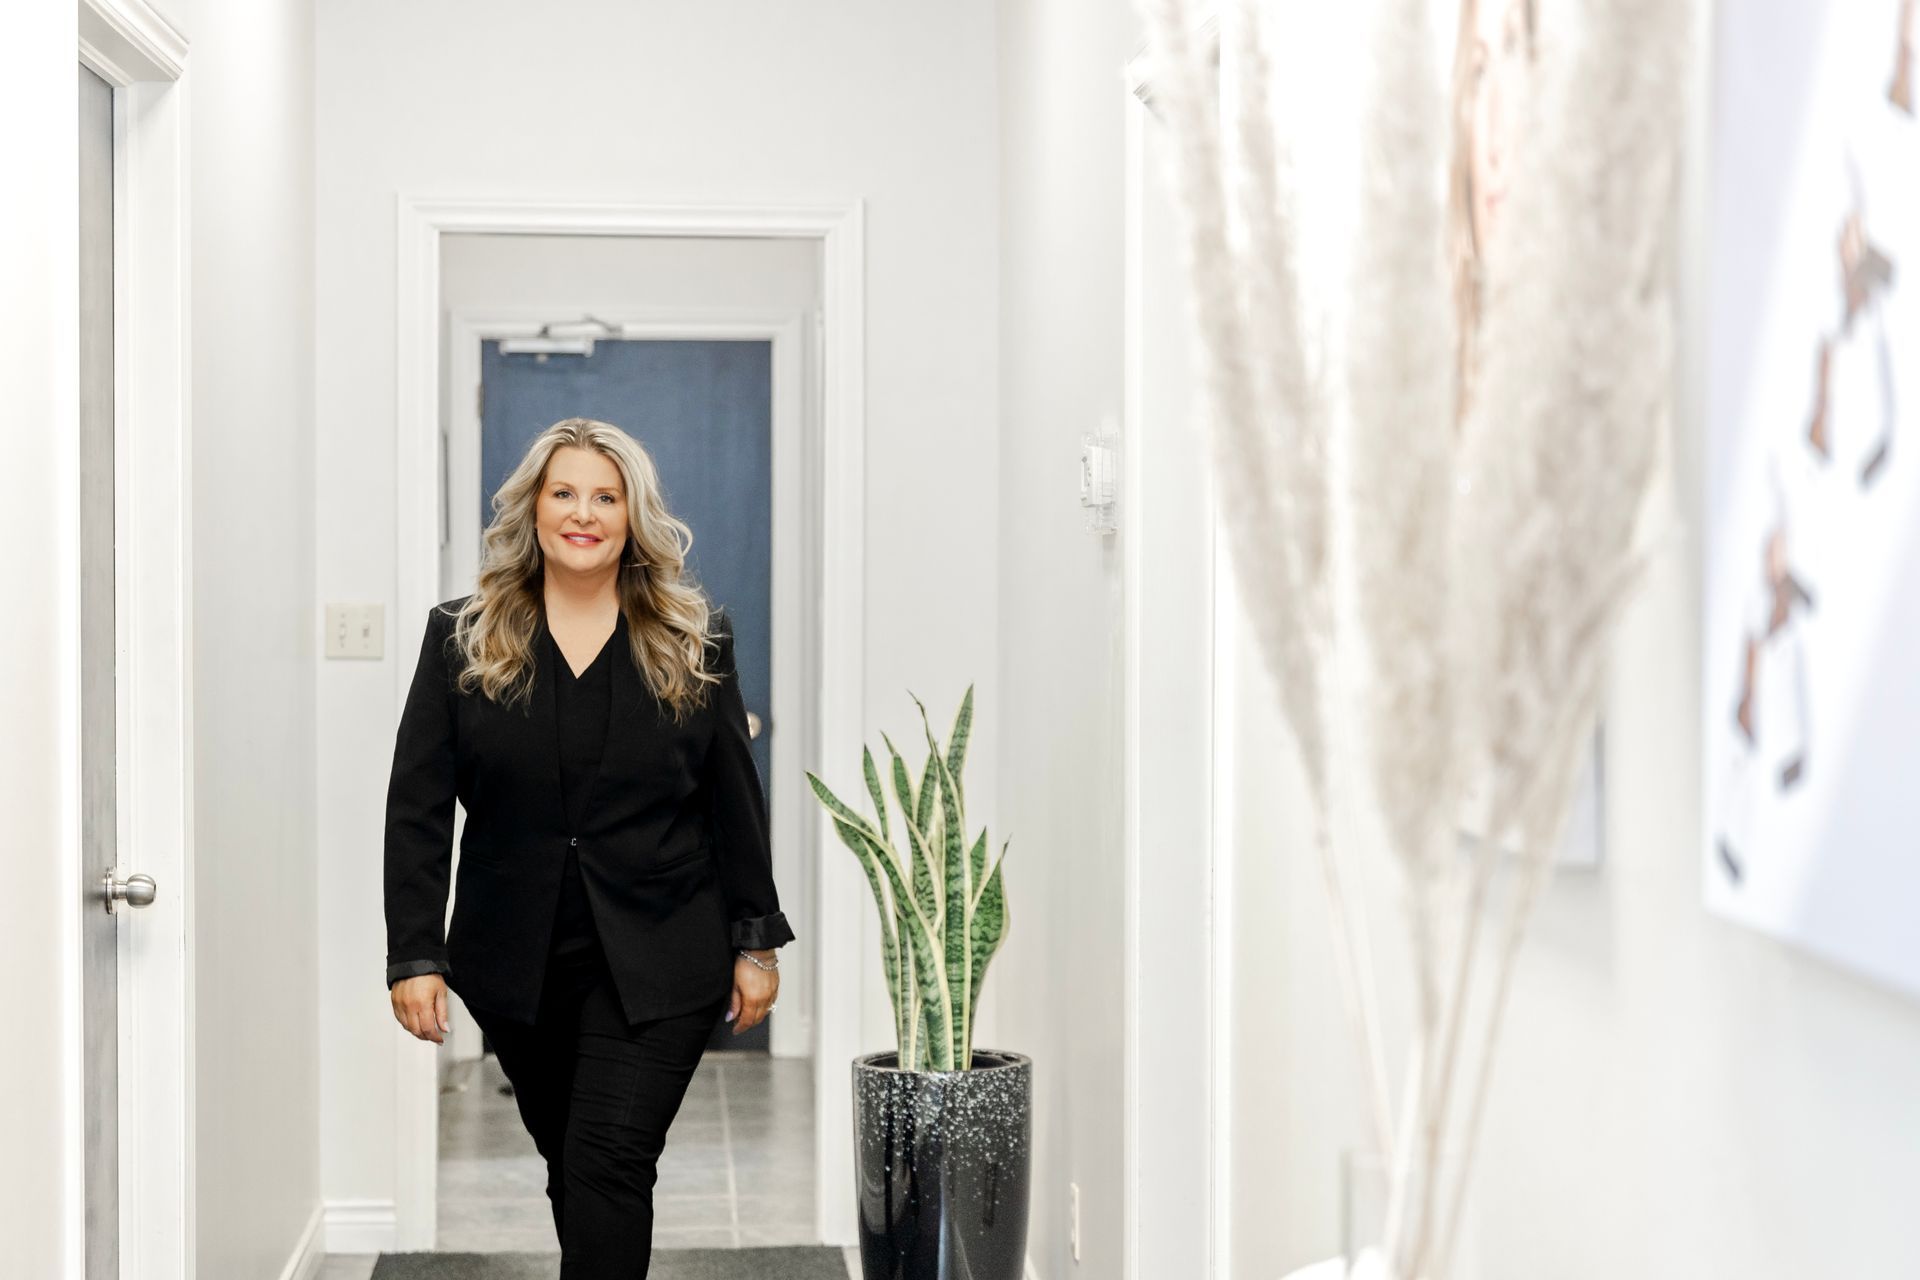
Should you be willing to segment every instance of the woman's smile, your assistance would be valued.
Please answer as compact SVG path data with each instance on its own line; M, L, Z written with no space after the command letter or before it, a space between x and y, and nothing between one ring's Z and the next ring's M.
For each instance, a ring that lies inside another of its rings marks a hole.
M535 528L542 551L553 559L555 571L565 575L617 574L620 552L630 535L626 490L621 472L608 456L579 446L562 445L549 458L534 506ZM567 555L567 548L583 554Z

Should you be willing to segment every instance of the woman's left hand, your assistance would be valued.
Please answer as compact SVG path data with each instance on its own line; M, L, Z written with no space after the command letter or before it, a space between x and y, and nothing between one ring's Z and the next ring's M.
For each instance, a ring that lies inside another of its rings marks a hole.
M734 986L728 1019L734 1023L733 1034L738 1035L763 1021L775 1002L779 985L779 973L762 970L743 955L735 955ZM751 952L764 961L771 962L776 954L773 949Z

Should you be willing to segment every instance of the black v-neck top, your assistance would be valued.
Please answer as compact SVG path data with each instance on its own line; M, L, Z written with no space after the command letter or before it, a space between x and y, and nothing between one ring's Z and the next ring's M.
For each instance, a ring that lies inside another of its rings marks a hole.
M563 808L570 827L577 833L584 819L591 787L601 765L610 713L614 653L621 634L618 626L581 674L576 678L557 642L548 632L556 676L555 697L558 733L558 758ZM552 952L569 953L597 947L598 936L581 877L576 847L568 846L551 945Z

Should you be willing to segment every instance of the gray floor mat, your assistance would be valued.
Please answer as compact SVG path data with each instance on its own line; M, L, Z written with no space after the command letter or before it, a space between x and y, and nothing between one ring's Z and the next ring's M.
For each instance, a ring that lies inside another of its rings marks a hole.
M846 1267L841 1250L818 1246L726 1249L660 1249L654 1251L648 1280L846 1280ZM383 1253L375 1264L371 1280L557 1280L558 1254L514 1253Z

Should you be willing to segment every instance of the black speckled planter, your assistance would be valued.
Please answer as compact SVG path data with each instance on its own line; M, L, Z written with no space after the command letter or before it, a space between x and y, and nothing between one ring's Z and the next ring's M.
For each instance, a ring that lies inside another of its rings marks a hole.
M864 1280L1022 1280L1028 1222L1032 1079L1032 1060L1025 1055L974 1049L970 1071L902 1072L895 1052L868 1054L853 1061L854 1116L860 1247Z

